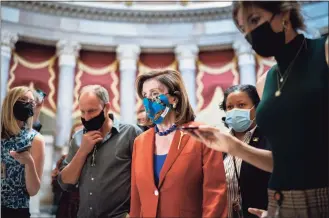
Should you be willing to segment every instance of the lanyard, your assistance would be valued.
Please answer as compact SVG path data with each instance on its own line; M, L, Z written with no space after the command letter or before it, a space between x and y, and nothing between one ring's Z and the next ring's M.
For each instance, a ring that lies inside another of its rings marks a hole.
M239 196L241 196L240 187L240 177L239 177L236 164L236 160L234 156L233 157L234 169L236 178L238 183L238 192Z

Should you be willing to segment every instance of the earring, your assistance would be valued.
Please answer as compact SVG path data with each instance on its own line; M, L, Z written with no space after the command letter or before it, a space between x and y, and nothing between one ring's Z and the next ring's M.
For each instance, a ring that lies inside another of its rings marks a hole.
M176 103L174 103L173 106L174 110L176 107Z
M283 29L284 32L287 28L287 21L285 20L284 19L282 23Z

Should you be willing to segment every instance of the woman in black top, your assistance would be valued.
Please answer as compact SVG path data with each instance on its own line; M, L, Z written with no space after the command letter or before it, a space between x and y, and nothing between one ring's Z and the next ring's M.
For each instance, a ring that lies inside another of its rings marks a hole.
M239 157L255 166L272 173L269 185L269 195L268 216L273 217L329 217L328 164L328 103L329 95L328 84L329 78L327 38L323 37L318 39L308 40L302 35L297 33L297 29L303 29L304 25L298 2L279 1L263 2L235 2L233 13L234 19L237 25L258 54L266 57L274 56L278 64L271 68L267 75L262 100L257 109L257 124L271 144L272 152L252 147L225 133L220 133L217 129L210 127L200 127L199 131L194 132L203 143L214 149L232 154ZM253 209L249 211L261 216L266 212Z
M244 218L251 217L256 217L248 212L248 207L254 207L262 209L266 209L268 200L267 191L268 182L270 174L251 165L237 157L227 154L224 160L224 164L228 191L227 192L229 205L228 206L228 217L231 218L237 217L238 213L243 213ZM225 125L230 128L230 133L238 139L256 148L271 150L270 149L269 143L260 131L255 122L256 109L260 101L256 88L251 85L238 85L228 88L224 93L224 99L220 106L220 108L226 112ZM238 209L242 206L242 210Z

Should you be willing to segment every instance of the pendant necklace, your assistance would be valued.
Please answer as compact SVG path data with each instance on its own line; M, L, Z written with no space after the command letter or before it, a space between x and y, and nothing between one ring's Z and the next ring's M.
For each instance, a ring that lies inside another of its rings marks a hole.
M278 66L277 64L275 70L277 73L277 86L278 88L276 92L275 93L275 97L279 97L280 96L282 92L280 91L282 90L284 85L286 82L292 68L303 47L306 41L304 37L304 39L296 55L285 71L286 72L282 75Z

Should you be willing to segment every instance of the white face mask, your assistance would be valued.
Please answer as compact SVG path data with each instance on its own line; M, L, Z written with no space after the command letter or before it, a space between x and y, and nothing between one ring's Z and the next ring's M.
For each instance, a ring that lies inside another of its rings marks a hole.
M249 129L249 128L253 122L253 120L250 120L250 112L254 107L254 106L250 109L238 109L236 108L231 110L226 113L226 117L225 121L227 125L235 131L238 132L244 132Z

